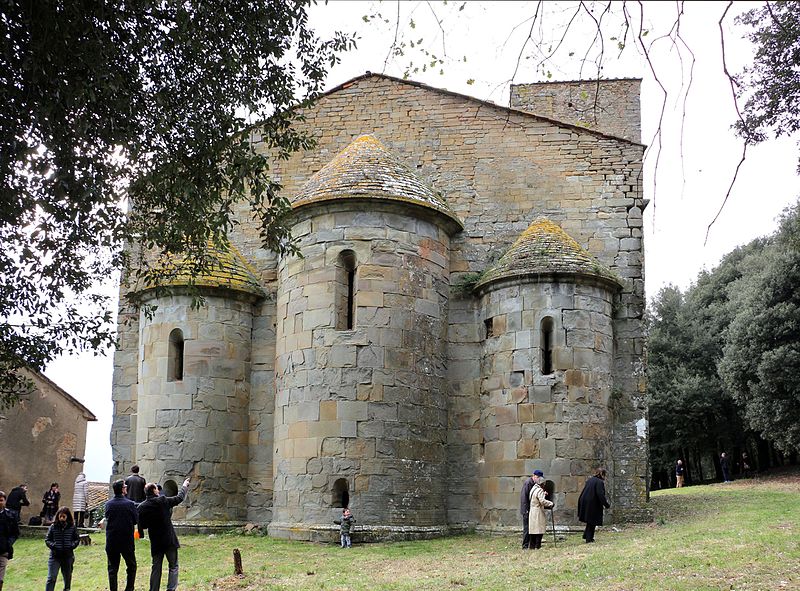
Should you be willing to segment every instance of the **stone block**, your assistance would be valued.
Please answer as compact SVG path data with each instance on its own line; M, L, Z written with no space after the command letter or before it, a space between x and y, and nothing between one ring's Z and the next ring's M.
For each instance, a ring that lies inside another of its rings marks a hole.
M345 439L337 437L328 437L322 440L321 456L330 457L340 457L344 455L345 449Z
M357 346L357 363L358 367L363 367L384 368L384 348L379 346Z
M521 426L518 424L509 424L505 425L499 425L499 439L502 441L512 441L516 442L520 440L521 434Z
M532 394L532 402L539 404L544 403L548 403L552 402L552 386L548 384L542 384L540 385L535 385L531 388Z
M358 401L337 401L337 418L344 421L354 421L367 420L368 416L367 410L368 408L367 403Z
M552 461L556 458L555 440L545 439L539 439L539 458L542 459Z
M535 403L533 409L535 422L544 422L542 423L553 422L556 420L556 403Z
M532 439L521 439L517 445L517 457L521 459L533 459L539 457L539 444L538 440Z

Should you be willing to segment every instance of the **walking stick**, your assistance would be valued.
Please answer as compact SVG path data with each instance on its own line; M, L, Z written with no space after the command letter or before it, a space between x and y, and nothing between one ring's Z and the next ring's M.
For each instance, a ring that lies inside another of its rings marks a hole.
M555 484L552 480L548 480L544 483L543 487L547 494L546 498L549 500L553 500L555 492ZM554 517L554 513L552 507L550 507L552 531L553 531L554 545L556 545L556 537Z

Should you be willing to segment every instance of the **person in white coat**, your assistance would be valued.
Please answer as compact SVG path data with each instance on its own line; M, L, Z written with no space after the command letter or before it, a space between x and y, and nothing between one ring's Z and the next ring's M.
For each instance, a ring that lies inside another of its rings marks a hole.
M82 472L77 475L74 486L73 501L73 505L72 509L74 514L76 527L80 528L84 527L84 522L88 508L89 486L85 474Z
M547 522L545 509L553 507L553 502L546 499L546 492L543 487L545 480L544 475L537 475L535 478L535 483L531 490L530 497L530 508L528 530L530 538L530 542L529 549L541 549L543 536L546 530Z

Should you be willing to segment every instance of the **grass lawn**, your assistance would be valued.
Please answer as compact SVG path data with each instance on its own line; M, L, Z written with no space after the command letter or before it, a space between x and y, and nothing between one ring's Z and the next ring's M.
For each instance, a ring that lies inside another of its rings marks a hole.
M545 589L596 590L800 590L800 471L795 470L767 478L655 492L651 500L656 517L653 524L598 530L596 544L585 545L577 534L553 547L551 536L540 552L521 551L517 537L492 537L468 536L417 542L359 545L348 551L336 547L249 536L182 536L180 555L180 591L335 590L417 589L444 590L486 589L491 590ZM42 539L21 539L15 547L15 559L9 563L4 591L42 591L46 577L47 550ZM73 591L107 590L106 565L102 536L94 536L94 546L77 548ZM137 542L138 573L136 591L146 590L150 569L149 541ZM245 574L242 578L233 576L232 548L241 550ZM124 562L119 577L124 589ZM55 589L64 588L60 579Z

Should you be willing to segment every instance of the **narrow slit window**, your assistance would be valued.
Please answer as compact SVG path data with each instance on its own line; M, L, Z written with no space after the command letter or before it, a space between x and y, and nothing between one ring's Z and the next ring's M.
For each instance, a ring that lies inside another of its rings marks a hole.
M541 322L541 374L548 375L553 373L553 319L550 317L544 317Z
M349 493L347 480L341 477L334 482L332 493L332 506L335 508L345 508L349 506Z
M344 250L339 254L337 264L336 299L337 315L336 326L337 330L351 330L355 328L355 307L356 285L356 275L357 263L355 253L351 250Z
M169 336L169 347L168 374L167 378L169 382L176 381L182 381L184 373L184 340L182 331L177 328L172 330Z
M485 320L484 319L485 333L485 337L488 338L493 337L494 335L493 318L489 318Z

